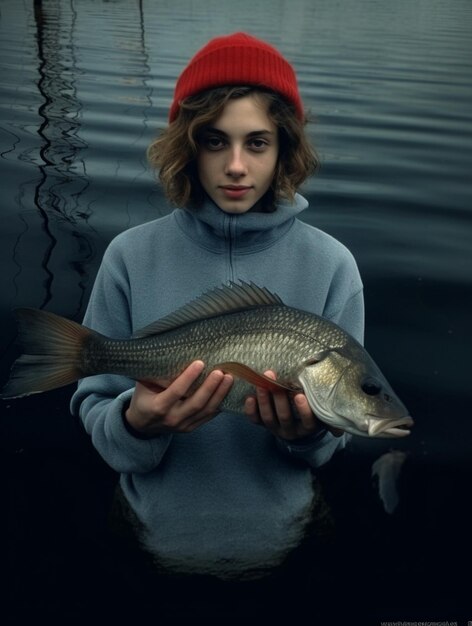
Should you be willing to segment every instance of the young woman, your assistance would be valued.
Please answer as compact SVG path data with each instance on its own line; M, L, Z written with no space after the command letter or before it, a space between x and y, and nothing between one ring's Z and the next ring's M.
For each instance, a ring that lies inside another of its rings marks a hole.
M361 342L363 338L363 306L362 285L354 259L344 246L325 233L300 221L297 216L309 205L295 190L316 168L317 162L304 131L306 119L293 68L275 48L245 33L214 38L192 58L177 81L168 126L150 148L149 155L171 202L178 207L168 216L124 232L111 243L104 257L83 323L111 337L122 338L181 307L204 292L233 280L251 281L278 294L286 304L322 315L338 323ZM72 400L73 411L79 414L99 453L120 475L121 497L132 514L143 546L160 566L176 573L209 573L223 578L242 577L275 568L301 542L308 527L316 496L311 473L345 445L345 436L337 437L325 429L313 414L304 395L299 393L292 404L284 393L271 394L259 388L245 403L246 417L218 411L233 382L232 376L213 370L195 392L189 390L205 365L197 360L167 387L156 388L108 374L82 380Z

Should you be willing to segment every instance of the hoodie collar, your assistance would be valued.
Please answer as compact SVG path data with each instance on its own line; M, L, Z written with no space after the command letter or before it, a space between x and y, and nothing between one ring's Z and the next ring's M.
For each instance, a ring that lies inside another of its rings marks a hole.
M174 213L177 224L186 235L200 246L218 252L224 251L230 242L234 252L247 252L265 248L271 245L288 231L292 225L296 216L308 206L307 200L301 194L296 194L293 202L280 202L273 213L247 212L243 214L229 214L222 211L208 198L199 209L177 209Z

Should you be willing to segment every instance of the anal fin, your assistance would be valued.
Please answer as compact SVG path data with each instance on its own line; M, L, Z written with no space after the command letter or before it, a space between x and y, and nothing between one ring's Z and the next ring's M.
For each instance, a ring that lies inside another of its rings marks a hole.
M238 378L245 380L256 387L260 387L272 392L281 392L279 391L292 392L301 390L301 388L282 383L257 372L248 366L238 362L226 362L215 365L214 368L233 375Z

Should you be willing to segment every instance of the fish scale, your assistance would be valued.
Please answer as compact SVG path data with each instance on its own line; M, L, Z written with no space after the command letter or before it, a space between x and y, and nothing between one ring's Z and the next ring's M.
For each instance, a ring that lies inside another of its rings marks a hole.
M311 315L277 304L198 321L159 335L151 336L144 339L94 342L84 356L85 370L90 372L113 373L127 376L137 380L148 380L168 376L172 378L177 375L193 360L202 359L206 366L197 384L217 365L231 361L240 361L259 372L273 368L283 381L297 383L296 377L300 364L300 354L309 357L314 345L319 349L317 342L316 329ZM240 409L244 397L254 389L245 381L240 381L231 390L224 403L223 408Z
M15 363L9 380L1 395L2 399L17 397L45 391L68 384L83 377L102 374L116 374L140 381L167 385L193 360L203 360L205 369L192 389L196 388L210 371L216 368L233 375L234 383L221 407L242 413L245 397L258 386L273 392L303 391L315 415L329 426L365 436L405 436L413 422L407 411L367 352L355 339L334 323L320 316L287 306L274 294L251 283L232 284L210 291L171 314L153 323L126 340L114 340L54 314L32 309L17 310L19 337L24 352ZM263 374L270 368L278 374L276 382Z

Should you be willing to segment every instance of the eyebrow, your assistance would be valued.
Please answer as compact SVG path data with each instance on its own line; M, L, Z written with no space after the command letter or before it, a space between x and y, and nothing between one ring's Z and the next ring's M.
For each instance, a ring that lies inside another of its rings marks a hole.
M210 133L218 135L224 137L228 137L228 134L224 131L220 129L212 127L207 127L203 129L203 133ZM273 135L273 132L266 129L260 129L262 130L257 130L247 133L246 137L251 137L265 135Z

